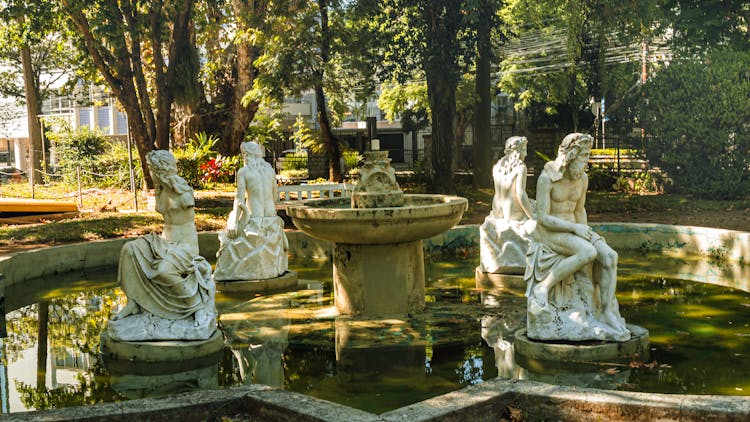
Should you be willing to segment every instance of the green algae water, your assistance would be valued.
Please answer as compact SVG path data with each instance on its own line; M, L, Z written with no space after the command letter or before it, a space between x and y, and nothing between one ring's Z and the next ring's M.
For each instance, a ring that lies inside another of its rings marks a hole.
M217 304L228 345L217 363L183 372L143 375L111 369L97 359L99 336L109 318L127 302L115 283L115 269L83 272L30 281L6 290L8 338L2 340L2 413L116 401L202 389L253 383L272 385L372 412L381 413L499 376L619 390L692 394L750 395L750 293L727 285L745 287L746 280L732 281L725 263L706 263L704 259L680 259L651 254L621 253L618 298L624 319L650 330L651 352L648 361L596 367L574 373L535 373L517 364L508 349L514 331L522 326L526 307L522 288L500 292L477 289L474 277L475 260L455 258L426 263L427 305L425 313L405 319L354 321L332 315L331 264L317 260L292 261L289 266L300 274L299 290L265 295L217 294ZM722 285L700 283L707 278Z

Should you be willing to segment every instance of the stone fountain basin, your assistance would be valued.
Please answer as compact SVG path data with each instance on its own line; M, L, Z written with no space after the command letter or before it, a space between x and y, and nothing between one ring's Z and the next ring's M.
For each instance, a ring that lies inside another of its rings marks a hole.
M365 208L350 208L350 198L340 198L307 200L303 204L287 207L287 213L297 228L313 237L338 243L351 244L390 244L408 242L430 238L443 232L457 224L468 207L467 198L447 195L409 194L404 196L405 203L403 207Z

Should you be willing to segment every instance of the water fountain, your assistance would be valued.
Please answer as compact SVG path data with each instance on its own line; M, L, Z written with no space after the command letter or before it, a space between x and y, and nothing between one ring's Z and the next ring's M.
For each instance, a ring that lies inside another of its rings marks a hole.
M398 185L386 151L370 151L365 153L365 162L360 171L359 180L351 199L343 198L310 200L301 205L291 206L286 210L296 227L312 237L334 242L333 270L335 306L340 314L361 317L407 314L421 311L424 307L424 259L422 241L445 231L458 223L467 207L467 199L455 196L403 194Z
M620 257L626 266L619 278L630 279L635 274L659 274L643 282L669 297L657 306L647 301L654 292L643 293L637 285L620 300L631 308L628 317L640 316L639 324L654 324L655 309L673 305L679 286L663 284L668 277L730 286L737 289L730 302L722 291L710 302L699 292L699 313L713 312L705 330L673 332L686 317L676 307L669 314L676 317L659 330L660 337L685 337L679 353L670 351L671 344L657 343L660 364L646 368L624 364L571 378L542 372L536 366L520 369L512 351L512 338L526 311L524 294L507 288L500 295L474 286L472 262L446 265L463 275L461 280L425 279L422 247L429 251L456 239L477 246L477 226L459 227L425 241L456 223L466 206L466 199L436 195L399 195L393 187L392 171L384 154L369 154L363 179L373 178L377 189L359 186L354 205L370 203L375 208L354 208L340 200L309 201L299 208L296 224L334 243L334 299L343 319L330 315L330 296L309 279L323 279L310 272L311 264L295 264L302 280L292 291L261 295L243 293L219 294L219 314L230 344L223 352L221 371L211 366L193 373L135 379L127 371L111 379L110 386L129 398L173 380L182 385L197 384L196 388L214 388L216 376L227 387L227 374L239 377L234 384L258 382L289 387L306 367L320 365L321 377L302 381L301 392L330 400L355 391L369 390L359 404L422 389L424 396L368 412L299 394L255 385L133 401L10 416L10 420L31 420L46 417L75 418L85 414L100 418L215 418L222 415L255 417L260 419L310 417L332 420L425 420L473 415L497 420L513 408L537 419L625 418L740 419L750 417L748 397L730 397L750 388L746 383L747 321L744 303L750 302L747 267L735 265L711 266L704 260L666 258L670 267L660 260L648 268L640 255ZM5 287L9 311L37 302L40 323L42 302L54 298L65 285L89 292L101 283L85 275L67 281L65 274L73 270L116 266L122 239L50 248L0 258L0 272L7 275ZM643 244L660 245L673 256L706 254L710 248L724 247L729 260L740 260L750 249L750 234L719 230L652 225L600 224L593 227L617 250L638 250ZM718 327L720 313L731 307L735 315L722 321L733 329L720 341L736 354L730 368L718 368L716 356L701 364L692 359L679 374L668 367L689 360L681 353L702 346L696 337ZM697 378L695 368L713 373L721 371L741 374L710 392L690 391L708 395L659 394L670 391L672 379ZM38 325L39 339L44 327L77 318L89 323L97 303L116 296L110 291L97 296L71 297L72 309L56 304L45 306L50 312L64 310L53 323ZM288 233L292 261L313 255L331 245L298 232ZM28 307L24 313L11 315L10 350L17 354L27 334L17 322L36 311ZM202 253L208 257L219 248L215 233L198 235ZM13 385L25 367L17 361L0 373L5 385ZM667 386L630 386L630 377L648 377ZM422 385L458 376L462 382L434 387ZM49 357L53 367L76 366L57 355ZM377 319L381 315L391 315L395 308L401 314L414 313L410 318ZM390 268L418 262L418 267L403 274ZM448 360L440 347L457 350L458 360ZM98 318L106 322L111 310L103 305ZM397 282L376 276L386 270ZM473 337L485 343L477 353ZM56 337L69 332L69 327L59 327ZM385 367L401 358L403 366ZM698 290L686 281L685 292ZM389 249L399 250L397 256L387 255ZM486 369L493 364L498 367L494 374ZM326 354L323 363L312 360ZM360 281L345 272L351 269ZM37 365L45 365L44 359L36 359ZM82 335L74 328L71 337Z

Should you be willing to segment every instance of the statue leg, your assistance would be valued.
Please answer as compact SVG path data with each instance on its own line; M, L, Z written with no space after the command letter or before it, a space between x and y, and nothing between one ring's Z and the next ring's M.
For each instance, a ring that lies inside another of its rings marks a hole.
M140 312L140 308L134 300L129 299L125 307L115 315L112 318L112 320L119 320L131 315L136 314Z
M585 240L579 237L569 233L557 233L554 235L550 235L545 243L555 251L566 257L555 266L544 279L537 284L532 291L532 297L540 307L545 307L548 301L548 295L552 288L558 283L566 279L585 266L595 261L597 257L597 251L595 247Z
M598 283L600 296L603 323L604 322L614 328L619 329L624 328L624 324L620 316L618 307L616 303L617 266L618 258L618 254L603 241L595 241L594 246L597 251L597 257L595 265L595 274L594 281Z

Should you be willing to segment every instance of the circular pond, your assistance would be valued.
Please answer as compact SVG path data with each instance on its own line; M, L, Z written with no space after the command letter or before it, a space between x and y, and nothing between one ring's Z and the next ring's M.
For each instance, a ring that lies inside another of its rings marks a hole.
M8 337L2 340L3 370L3 413L120 400L248 383L269 384L378 414L499 376L615 390L691 394L749 395L750 378L750 293L741 289L692 281L690 269L703 265L719 280L734 270L725 262L706 263L706 258L672 258L656 253L621 252L618 294L622 313L628 322L648 328L651 338L650 358L644 362L620 363L587 368L525 367L516 361L510 348L512 333L523 324L525 301L522 291L477 289L474 277L475 251L461 249L428 258L426 266L426 311L407 320L351 320L333 315L330 264L324 260L291 260L290 266L301 278L298 290L265 295L217 294L217 304L228 343L222 357L202 368L174 371L168 367L145 375L136 370L110 368L97 360L100 334L108 318L127 301L115 284L115 269L91 270L31 280L6 287Z

